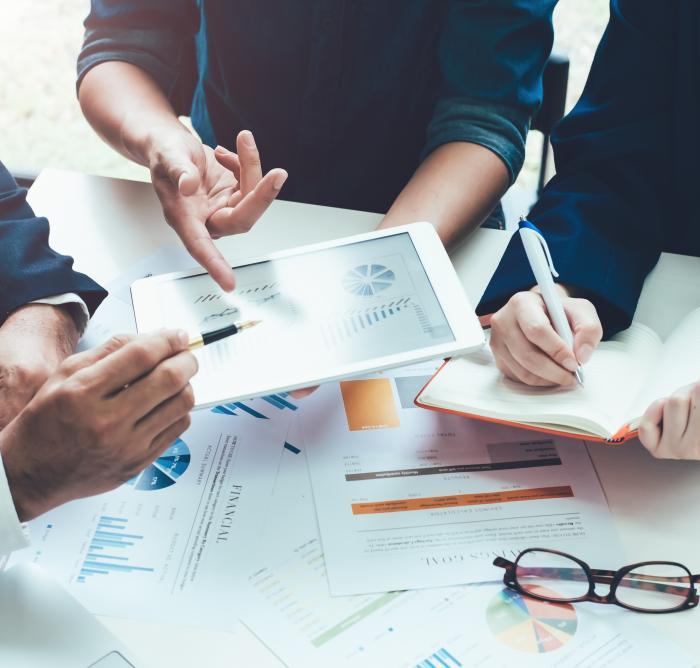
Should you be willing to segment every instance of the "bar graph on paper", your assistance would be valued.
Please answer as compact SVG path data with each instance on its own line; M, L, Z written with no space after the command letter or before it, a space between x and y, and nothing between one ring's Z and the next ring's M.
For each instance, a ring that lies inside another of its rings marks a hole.
M417 665L416 668L459 668L463 666L463 664L445 648L441 648L429 657Z
M80 569L77 581L83 583L96 576L125 575L139 572L146 573L154 572L154 568L132 563L131 558L132 554L144 537L141 535L128 533L128 519L103 515L99 517L97 526L90 540L87 552Z

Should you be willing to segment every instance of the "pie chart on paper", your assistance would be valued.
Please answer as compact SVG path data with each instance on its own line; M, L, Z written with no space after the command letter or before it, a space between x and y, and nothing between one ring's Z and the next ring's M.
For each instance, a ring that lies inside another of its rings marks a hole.
M489 604L486 613L487 623L491 631L499 641L517 651L528 653L546 653L557 650L565 645L574 637L577 627L577 617L574 607L567 603L551 603L537 600L505 588L495 596ZM554 593L540 587L540 593L545 595Z
M179 438L164 451L159 458L127 483L139 491L153 491L163 489L175 484L177 480L188 468L191 456L190 451L186 443Z

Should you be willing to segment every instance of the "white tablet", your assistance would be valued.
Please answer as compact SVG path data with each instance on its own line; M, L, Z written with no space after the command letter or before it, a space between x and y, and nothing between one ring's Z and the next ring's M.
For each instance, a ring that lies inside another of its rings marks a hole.
M198 408L310 386L376 370L469 352L483 345L483 332L436 231L429 223L417 223L272 254L235 266L236 290L225 294L202 269L150 277L135 282L131 288L137 329L143 333L165 327L185 329L193 333L205 332L246 320L262 320L260 325L195 351L201 367L192 382Z

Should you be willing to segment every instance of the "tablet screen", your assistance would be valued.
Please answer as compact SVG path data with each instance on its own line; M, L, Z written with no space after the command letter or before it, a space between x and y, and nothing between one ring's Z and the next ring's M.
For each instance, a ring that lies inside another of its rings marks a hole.
M451 342L455 339L409 234L401 233L243 266L235 268L236 288L232 294L223 293L207 274L141 284L148 287L137 311L138 329L145 331L161 327L183 327L193 332L204 332L245 320L262 320L261 325L197 351L200 367L195 388L198 404L208 395L223 391L222 383L228 374L237 375L226 383L228 387L244 385L275 385L278 378L322 376L334 367ZM229 390L224 396L240 395Z

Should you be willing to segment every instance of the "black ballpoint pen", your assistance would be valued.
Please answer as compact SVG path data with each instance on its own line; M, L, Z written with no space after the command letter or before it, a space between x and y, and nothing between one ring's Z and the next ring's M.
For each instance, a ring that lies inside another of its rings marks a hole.
M218 329L196 335L190 339L188 347L190 351L234 335L242 331L253 327L261 323L261 320L251 320L234 324Z

